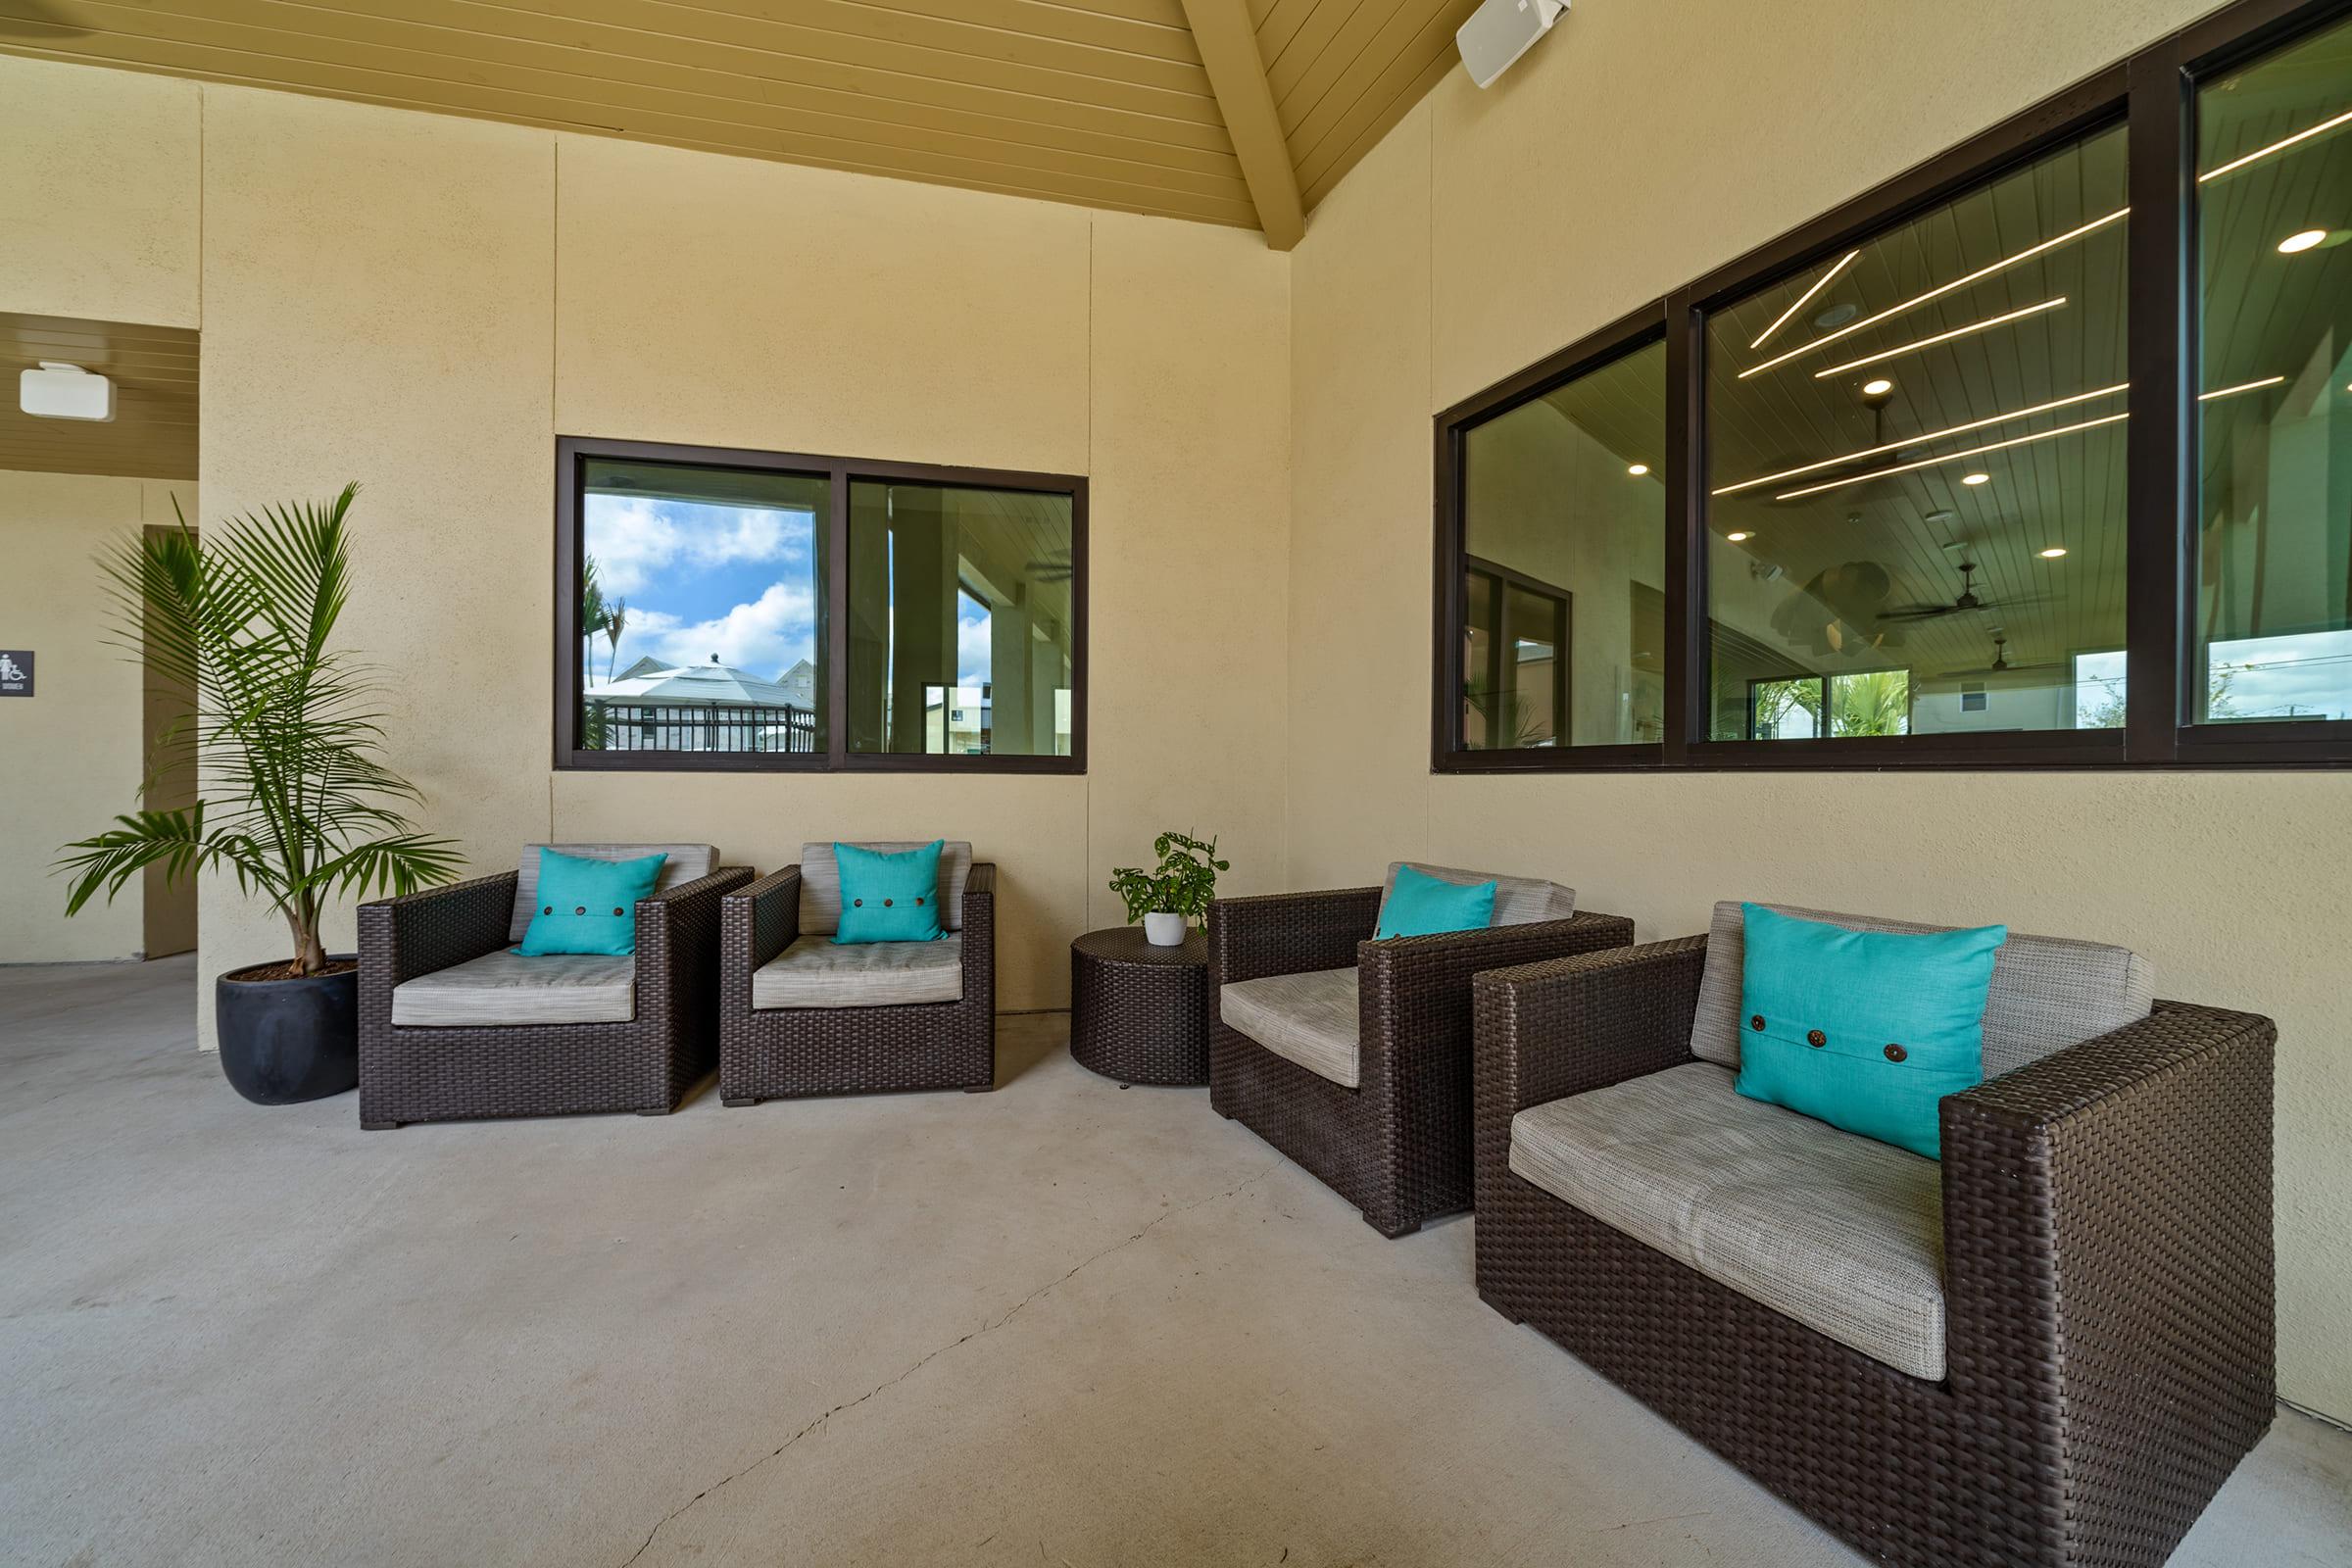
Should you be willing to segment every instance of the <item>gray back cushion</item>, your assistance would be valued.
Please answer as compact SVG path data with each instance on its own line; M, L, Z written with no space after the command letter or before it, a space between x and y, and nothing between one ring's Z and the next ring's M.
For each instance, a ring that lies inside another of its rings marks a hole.
M2129 950L2092 942L2011 933L1996 956L1984 1017L1984 1067L1989 1080L2062 1049L2147 1016L2155 1000L2152 965ZM1728 1066L1738 1066L1744 952L1742 908L1737 900L1714 906L1690 1044L1693 1055ZM1766 904L1776 911L1851 930L1917 933L1956 929Z
M803 844L801 858L801 898L799 930L804 933L830 934L838 930L841 907L840 874L832 841ZM961 901L973 859L972 846L966 841L945 841L939 860L939 897L943 929L961 929ZM913 841L844 841L856 847L888 855L926 848L931 840Z
M1494 881L1497 887L1490 926L1516 925L1568 919L1575 913L1575 895L1572 889L1542 879L1509 876L1419 862L1391 862L1383 884L1382 913L1393 894L1399 867L1408 865L1421 874L1458 886Z
M718 852L710 845L670 844L537 844L523 846L518 864L518 881L510 933L511 940L520 941L536 909L540 851L545 848L572 858L616 860L639 858L659 852L667 858L660 872L656 890L663 890L710 875L718 865Z

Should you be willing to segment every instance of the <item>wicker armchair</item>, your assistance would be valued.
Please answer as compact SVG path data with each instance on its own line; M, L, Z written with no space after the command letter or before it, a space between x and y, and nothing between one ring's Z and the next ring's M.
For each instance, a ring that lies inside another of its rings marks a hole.
M665 849L699 852L664 870L664 885L635 906L636 949L632 958L519 958L508 955L528 918L517 898L523 873L513 871L364 905L358 910L360 1115L362 1127L377 1131L415 1122L613 1111L667 1114L714 1062L719 898L753 876L749 867L713 867L716 853L706 846L553 846L565 854ZM535 881L537 845L524 851Z
M1477 1278L1482 1298L1509 1319L1534 1326L1876 1561L2011 1568L2160 1564L2273 1417L2272 1022L2256 1015L2136 998L2134 1021L2046 1052L1940 1103L1941 1162L1918 1161L1942 1306L1940 1376L1913 1376L1602 1220L1527 1179L1514 1157L1514 1124L1584 1097L1657 1094L1674 1076L1728 1085L1728 1068L1693 1056L1704 978L1724 937L1721 908L1714 934L1483 974L1476 980ZM1791 1117L1815 1141L1851 1135L1745 1101L1750 1115ZM1643 1137L1617 1109L1610 1135L1628 1147ZM1986 1065L1994 1071L1994 1008L1987 1007ZM1792 1186L1821 1191L1819 1162ZM1835 1229L1793 1239L1801 1255ZM1918 1159L1874 1144L1880 1159Z
M835 946L826 941L838 916L840 895L829 845L804 845L803 861L760 879L722 900L720 947L719 1086L723 1104L744 1107L767 1099L931 1089L991 1090L995 1079L994 864L971 861L969 845L950 845L941 864L946 935L940 943ZM883 949L927 948L917 968ZM886 843L869 847L889 851L913 847Z
M1366 1222L1387 1238L1410 1234L1429 1219L1472 1206L1470 980L1478 971L1632 944L1632 920L1595 912L1572 912L1573 892L1526 879L1498 878L1526 893L1515 913L1541 916L1465 932L1374 942L1383 887L1217 900L1208 920L1212 1015L1209 1053L1211 1104L1222 1116L1239 1120L1360 1209ZM1476 875L1438 867L1420 868L1458 882ZM1285 1008L1298 1008L1300 1028L1286 1028Z

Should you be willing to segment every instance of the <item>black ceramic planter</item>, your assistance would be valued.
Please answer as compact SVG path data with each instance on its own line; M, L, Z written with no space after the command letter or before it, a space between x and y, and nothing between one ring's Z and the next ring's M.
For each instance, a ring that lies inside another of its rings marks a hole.
M250 980L238 978L275 965L260 965L223 974L216 980L216 1017L220 1059L225 1077L242 1097L259 1104L285 1104L323 1098L348 1091L357 1085L357 970L280 980Z

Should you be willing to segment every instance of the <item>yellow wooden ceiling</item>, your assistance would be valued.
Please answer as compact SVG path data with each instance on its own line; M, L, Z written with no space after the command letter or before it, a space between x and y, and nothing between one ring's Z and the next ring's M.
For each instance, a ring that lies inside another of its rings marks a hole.
M6 384L0 399L0 469L190 480L197 475L198 334L192 330L0 313L0 373ZM116 416L109 422L35 417L20 412L18 374L44 360L74 365L109 376L116 382Z
M1475 0L0 0L0 51L320 94L1262 229L1277 248L1296 243L1301 211L1309 209L1456 60L1451 36Z

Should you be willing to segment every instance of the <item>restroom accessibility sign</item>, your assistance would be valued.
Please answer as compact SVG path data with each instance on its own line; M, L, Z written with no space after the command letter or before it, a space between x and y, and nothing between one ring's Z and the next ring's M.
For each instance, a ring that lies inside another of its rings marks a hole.
M0 650L0 697L32 697L34 693L34 653L24 650Z

